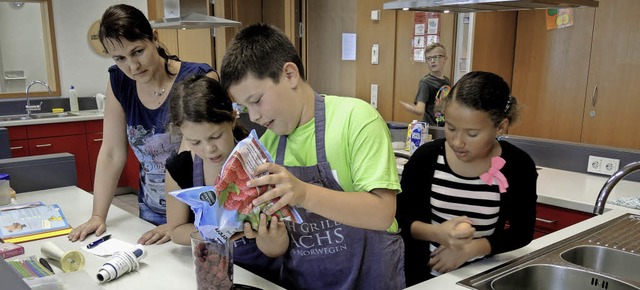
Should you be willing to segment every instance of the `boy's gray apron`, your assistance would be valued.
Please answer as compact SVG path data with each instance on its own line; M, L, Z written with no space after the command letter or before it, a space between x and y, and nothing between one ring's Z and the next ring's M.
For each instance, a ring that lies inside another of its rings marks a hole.
M248 239L243 237L234 241L233 258L233 263L238 265L251 272L275 283L279 283L279 278L282 262L282 258L271 258L263 254L257 247L255 239ZM204 186L204 181L203 160L195 154L193 165L193 186Z
M400 236L382 231L369 230L348 226L326 218L300 207L295 208L303 219L303 224L286 223L290 237L290 247L285 256L282 274L284 286L288 289L405 289L404 263L403 259L404 245ZM303 181L339 191L344 191L334 178L326 157L325 146L325 108L323 96L315 94L315 129L317 166L285 166L294 176ZM280 136L275 162L283 166L287 136Z

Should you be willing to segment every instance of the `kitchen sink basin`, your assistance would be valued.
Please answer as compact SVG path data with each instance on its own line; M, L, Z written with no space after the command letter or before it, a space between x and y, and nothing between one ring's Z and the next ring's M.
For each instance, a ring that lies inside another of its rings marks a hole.
M632 278L640 276L640 255L621 250L598 246L580 246L569 250L561 254L561 258L569 262L595 271L618 276Z
M523 290L532 289L605 289L609 290L620 289L627 289L640 290L640 245L640 215L626 214L511 261L461 281L457 284L475 289L490 290L515 289Z
M5 121L11 121L26 120L37 119L56 118L60 118L73 116L77 116L79 115L74 113L68 112L64 112L62 113L43 113L33 114L30 116L25 115L27 114L18 115L14 115L0 116L0 122Z
M603 289L638 290L639 288L615 279L610 278L600 274L572 268L552 265L540 264L524 267L494 280L491 284L492 289L497 290L548 290L552 289L573 290L596 289Z

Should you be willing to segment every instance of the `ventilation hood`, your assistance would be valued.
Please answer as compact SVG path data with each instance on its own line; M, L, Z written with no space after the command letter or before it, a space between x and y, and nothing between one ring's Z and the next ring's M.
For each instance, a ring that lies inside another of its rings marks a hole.
M224 27L241 26L240 22L207 15L208 13L206 5L200 0L164 0L164 19L160 20L150 21L152 28L165 29L185 29L208 28Z
M474 12L505 11L524 10L538 9L561 8L594 7L598 7L598 1L594 0L398 0L384 3L384 10L407 10L416 11L443 12L455 12L459 13Z

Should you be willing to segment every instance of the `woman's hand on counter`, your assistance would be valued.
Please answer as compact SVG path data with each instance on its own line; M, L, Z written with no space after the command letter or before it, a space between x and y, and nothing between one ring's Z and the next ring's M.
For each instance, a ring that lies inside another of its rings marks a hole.
M80 241L84 241L86 237L90 234L95 232L96 236L102 235L106 230L106 224L105 219L99 216L92 216L88 221L72 230L68 237L69 241L73 242Z
M157 245L165 243L171 240L171 234L173 227L167 224L162 224L149 231L145 233L138 239L137 243L139 244L146 245L157 244Z

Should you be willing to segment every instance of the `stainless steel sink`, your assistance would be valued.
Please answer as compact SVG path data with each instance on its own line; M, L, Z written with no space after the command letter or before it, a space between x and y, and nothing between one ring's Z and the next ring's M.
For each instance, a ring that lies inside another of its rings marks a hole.
M619 280L583 270L566 267L551 265L540 264L524 267L494 280L491 284L492 289L499 290L549 290L553 289L570 290L599 289L612 289L637 290L638 288Z
M638 278L640 275L640 255L635 254L620 250L599 246L579 246L562 253L561 256L565 261L599 272L629 278Z
M56 118L60 118L73 116L77 116L79 115L74 113L68 112L65 112L61 113L43 113L33 114L29 116L25 114L19 115L12 115L0 116L0 122L4 121L8 121L29 120L33 119Z
M609 290L620 289L627 289L640 290L640 215L626 214L612 220L494 268L458 282L458 284L475 289L493 290L512 289L605 289Z

